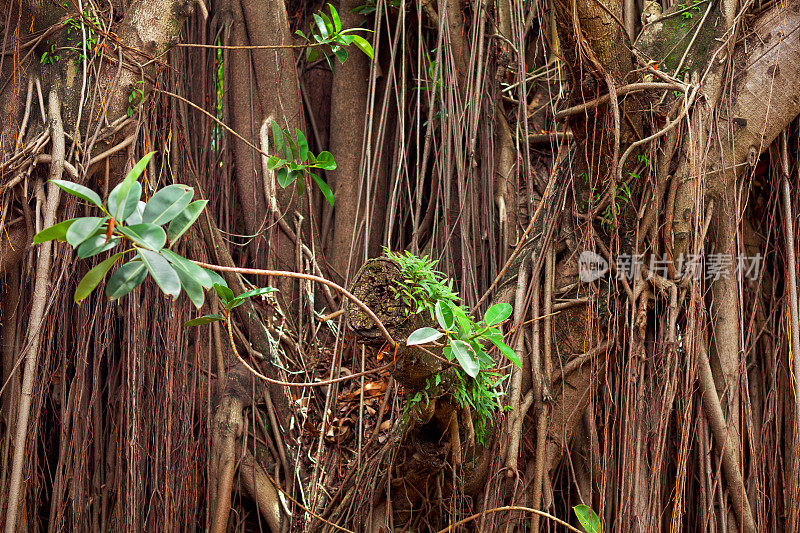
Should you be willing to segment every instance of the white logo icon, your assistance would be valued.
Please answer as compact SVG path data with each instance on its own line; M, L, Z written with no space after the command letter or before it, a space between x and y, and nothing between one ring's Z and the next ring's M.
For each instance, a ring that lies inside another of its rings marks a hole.
M594 281L604 276L608 270L608 263L605 258L592 251L587 250L581 253L579 257L579 277L582 282L587 283Z

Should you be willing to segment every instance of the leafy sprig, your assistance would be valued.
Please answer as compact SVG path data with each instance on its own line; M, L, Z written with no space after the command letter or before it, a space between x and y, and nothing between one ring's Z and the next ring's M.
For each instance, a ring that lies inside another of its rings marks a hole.
M295 34L307 42L306 59L309 63L318 60L320 49L329 66L333 68L329 53L325 48L327 46L332 54L342 63L346 62L348 55L345 47L353 44L372 60L374 56L374 50L368 41L363 37L353 33L359 31L371 31L364 28L354 28L342 29L342 24L336 9L329 2L330 17L322 10L313 14L314 23L309 30L310 37L300 30L296 30Z
M267 169L275 171L275 176L278 183L283 189L294 183L299 194L303 193L305 189L305 178L309 177L313 179L328 202L334 206L334 196L329 186L318 174L314 173L311 169L334 170L337 166L332 154L327 151L320 152L316 155L310 151L307 139L300 129L296 129L296 138L287 130L282 130L275 121L272 121L272 134L275 152L283 152L283 158L277 155L270 156L267 161Z

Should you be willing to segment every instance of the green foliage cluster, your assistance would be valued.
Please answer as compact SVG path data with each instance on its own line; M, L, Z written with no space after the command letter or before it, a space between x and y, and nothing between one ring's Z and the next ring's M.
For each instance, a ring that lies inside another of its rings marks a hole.
M179 184L169 185L156 191L147 202L141 201L142 187L139 179L155 152L151 152L137 162L121 183L112 190L105 205L96 192L82 185L64 180L52 180L58 187L98 208L102 216L81 217L63 221L36 234L34 244L53 240L66 241L76 250L79 258L86 259L123 245L124 250L110 256L89 271L79 283L73 299L78 303L90 295L114 265L124 258L130 258L110 276L106 285L106 296L112 300L117 300L139 286L149 274L164 293L175 298L184 290L196 308L201 308L205 300L204 291L217 284L226 285L218 274L200 267L191 261L175 253L171 248L198 218L207 203L207 199L193 201L194 191L192 187Z
M66 29L67 37L71 39L74 37L80 39L85 43L87 51L92 52L97 47L97 30L100 26L98 17L92 10L85 10L82 17L72 18L74 17L67 18L64 22ZM75 61L75 65L80 65L84 59L83 46L79 46L73 49L77 50L78 55Z
M51 44L48 50L45 50L40 58L40 63L44 65L49 65L54 63L60 60L60 56L56 52L56 48L55 44Z
M296 140L288 130L282 130L276 122L272 120L272 133L274 149L278 152L283 152L284 158L274 155L269 157L267 161L267 169L275 171L276 180L281 187L285 188L294 183L299 194L303 194L305 187L305 181L304 176L309 176L313 179L328 202L334 206L334 195L326 182L310 169L334 170L337 166L331 153L327 151L323 151L316 155L311 152L306 138L300 129L296 129Z
M386 255L399 264L403 280L396 290L396 296L411 304L416 313L427 310L440 328L424 327L411 332L406 342L407 346L420 346L431 344L442 347L445 358L460 369L453 395L459 405L470 407L475 415L475 429L478 440L483 442L492 423L494 413L502 409L501 399L505 395L499 386L507 377L494 370L496 360L485 351L485 345L493 345L512 363L521 367L520 359L514 351L504 343L503 335L498 326L511 316L512 306L506 303L497 304L489 308L481 321L472 320L465 308L458 304L458 295L452 290L452 280L434 269L436 262L426 257L417 257L408 252L398 253L386 251ZM428 391L419 391L409 402L410 407L419 402L428 400ZM428 386L438 386L442 379L438 374Z
M331 4L327 4L330 12L330 17L321 10L313 15L314 23L309 30L311 38L299 29L294 33L306 41L306 59L309 63L314 62L318 59L320 50L328 65L333 68L330 56L324 46L329 47L331 53L342 63L346 62L348 55L345 47L353 44L371 59L374 59L374 50L366 39L353 33L357 31L371 31L364 28L351 28L343 30L341 21L337 11Z
M144 101L144 92L143 87L144 81L140 80L135 82L132 90L128 97L127 116L132 117L137 107L139 107Z

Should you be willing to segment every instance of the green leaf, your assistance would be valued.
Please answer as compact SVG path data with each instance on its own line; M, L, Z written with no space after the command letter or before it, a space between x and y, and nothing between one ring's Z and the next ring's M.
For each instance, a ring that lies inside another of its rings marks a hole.
M306 36L302 31L298 29L298 30L295 31L295 34L307 41L308 39Z
M453 340L451 343L452 351L463 370L471 377L474 378L477 376L480 369L476 356L471 346L467 343L461 340Z
M52 240L65 241L67 231L70 227L77 219L68 219L42 230L35 235L33 239L33 244L38 244Z
M484 318L486 325L491 326L501 323L510 317L513 311L513 309L511 305L507 303L500 303L490 307L485 313Z
M296 128L298 147L299 157L301 161L306 161L308 157L308 143L306 137L300 129Z
M122 197L121 192L124 182L117 185L111 192L108 199L108 209L112 216L119 222L123 222L136 211L141 196L142 188L140 183L136 181L128 188L127 196Z
M467 336L471 334L473 326L473 322L469 318L461 307L451 302L446 302L454 314L455 321L458 326L459 334L462 336Z
M322 151L316 158L316 167L321 168L325 170L334 170L337 166L331 153L327 151Z
M324 39L328 39L329 35L327 28L324 21L321 16L315 13L313 15L314 20L322 38Z
M207 204L209 200L197 200L192 202L169 223L167 231L167 235L172 245L191 227L200 215Z
M184 270L173 263L173 265L180 281L181 285L186 292L187 295L197 309L202 308L205 298L204 290L200 283Z
M213 287L224 303L228 304L227 303L234 299L234 295L231 289L224 285L218 283L214 283Z
M293 172L296 173L296 182L295 180L297 194L301 196L305 193L305 182L302 172L298 171L290 171L290 177Z
M223 316L214 314L209 315L205 315L188 321L184 323L185 327L197 326L213 322L221 321L225 320Z
M122 256L123 251L106 259L90 270L79 283L74 294L74 300L77 304L91 294L109 270Z
M310 174L324 196L331 206L334 206L335 199L333 194L330 188L327 183L314 173Z
M522 368L521 362L519 357L514 350L504 343L502 335L498 334L488 335L489 340L514 364L520 368Z
M430 343L442 337L443 333L442 333L435 329L430 327L423 327L416 330L410 334L406 342L406 346L412 346Z
M134 164L121 183L114 189L118 191L117 196L120 198L128 198L130 190L142 174L155 153L154 151L147 154ZM132 114L132 109L129 107L130 114Z
M179 255L168 249L165 249L160 252L174 267L179 272L182 270L188 274L204 288L211 288L214 284L218 282L217 278L222 279L215 273L203 268L189 260Z
M227 283L221 275L214 271L206 269L203 269L206 273L212 280L212 288L214 284L218 284L222 287L227 287Z
M293 160L299 153L299 149L295 141L291 136L289 131L285 129L284 134L284 138L285 142L283 150L287 160Z
M271 123L272 129L274 148L275 151L279 151L282 149L284 142L283 135L281 129L274 120Z
M142 223L142 217L146 203L140 200L135 210L125 221L129 225L134 225Z
M284 162L282 159L276 156L270 156L267 161L267 169L269 170L273 170L282 165Z
M309 63L313 63L317 60L319 55L317 50L316 47L311 47L311 46L306 48L306 61Z
M118 231L132 239L137 244L156 251L161 250L166 242L166 233L162 227L151 223L143 223L134 225L119 227Z
M70 225L66 232L66 241L74 247L76 247L98 231L105 223L109 217L83 217L78 219Z
M333 52L336 56L339 59L340 63L345 63L347 59L348 55L346 50L343 48L339 48L333 51Z
M445 304L440 300L437 300L435 307L435 316L437 321L442 329L449 330L453 327L454 321L453 312L449 305Z
M582 526L587 533L602 533L602 528L600 520L597 514L589 507L583 504L581 504L573 507L574 512Z
M277 170L275 175L278 183L282 188L285 188L293 183L297 176L296 171L289 172L288 168L284 167Z
M158 253L147 249L139 249L138 254L150 274L164 293L175 298L180 294L181 286L179 277L167 260Z
M333 20L336 34L342 31L342 26L340 18L337 11L332 4L328 3L328 6L330 10L332 20Z
M448 361L452 362L454 359L454 357L452 349L450 346L445 346L443 349L443 354L447 359Z
M68 193L85 200L101 208L103 207L101 198L96 192L82 185L64 180L55 180L49 180Z
M353 43L366 55L371 59L374 59L374 51L371 45L367 40L362 37L358 35L353 35Z
M143 223L152 223L160 226L172 220L190 204L194 194L193 188L182 184L173 184L156 191L155 193L147 203L142 217Z
M333 24L331 20L324 12L320 11L319 16L323 19L324 23L329 35L334 35L336 32Z
M265 287L263 288L258 288L248 291L237 296L228 302L226 306L228 309L232 309L242 304L249 298L258 296L270 293L277 292L278 289L271 287Z
M89 238L80 245L77 250L77 254L80 259L85 259L111 249L121 242L119 237L113 237L107 241L106 234L101 234Z
M140 260L133 260L124 264L111 275L106 285L106 295L112 302L127 294L141 284L147 274L146 266Z

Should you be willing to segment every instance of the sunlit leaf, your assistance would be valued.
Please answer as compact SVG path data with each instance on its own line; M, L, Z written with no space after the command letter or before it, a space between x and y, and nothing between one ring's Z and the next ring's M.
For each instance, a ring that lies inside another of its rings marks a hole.
M44 229L36 234L33 239L33 244L38 244L52 240L65 241L68 228L78 219L69 219Z
M367 40L362 37L358 35L353 35L353 43L366 55L371 59L374 59L374 51L371 45Z
M76 247L100 230L109 217L83 217L78 219L72 224L68 228L65 235L66 241L74 247Z
M406 342L406 346L412 346L426 344L439 339L444 334L433 328L427 327L423 327L416 330L410 334Z
M510 317L513 310L512 306L507 303L500 303L492 306L485 312L484 319L486 325L491 326L501 323Z
M193 188L186 185L178 184L173 184L156 191L146 205L142 217L143 222L159 225L165 224L173 219L180 213L190 204L194 194Z
M162 227L158 225L150 223L143 223L129 226L119 227L118 231L132 239L137 244L151 249L157 251L163 248L166 242L166 233Z
M74 294L74 301L78 303L90 295L104 277L111 267L122 257L123 253L121 252L106 259L90 270L79 283Z
M480 369L476 356L471 346L467 343L461 340L453 340L451 343L452 351L461 367L470 377L474 378L477 376Z
M584 529L588 533L602 533L602 526L598 515L589 507L583 504L579 504L579 505L572 507L579 521Z
M333 207L335 200L333 193L327 183L314 173L311 173L311 176L328 202Z

